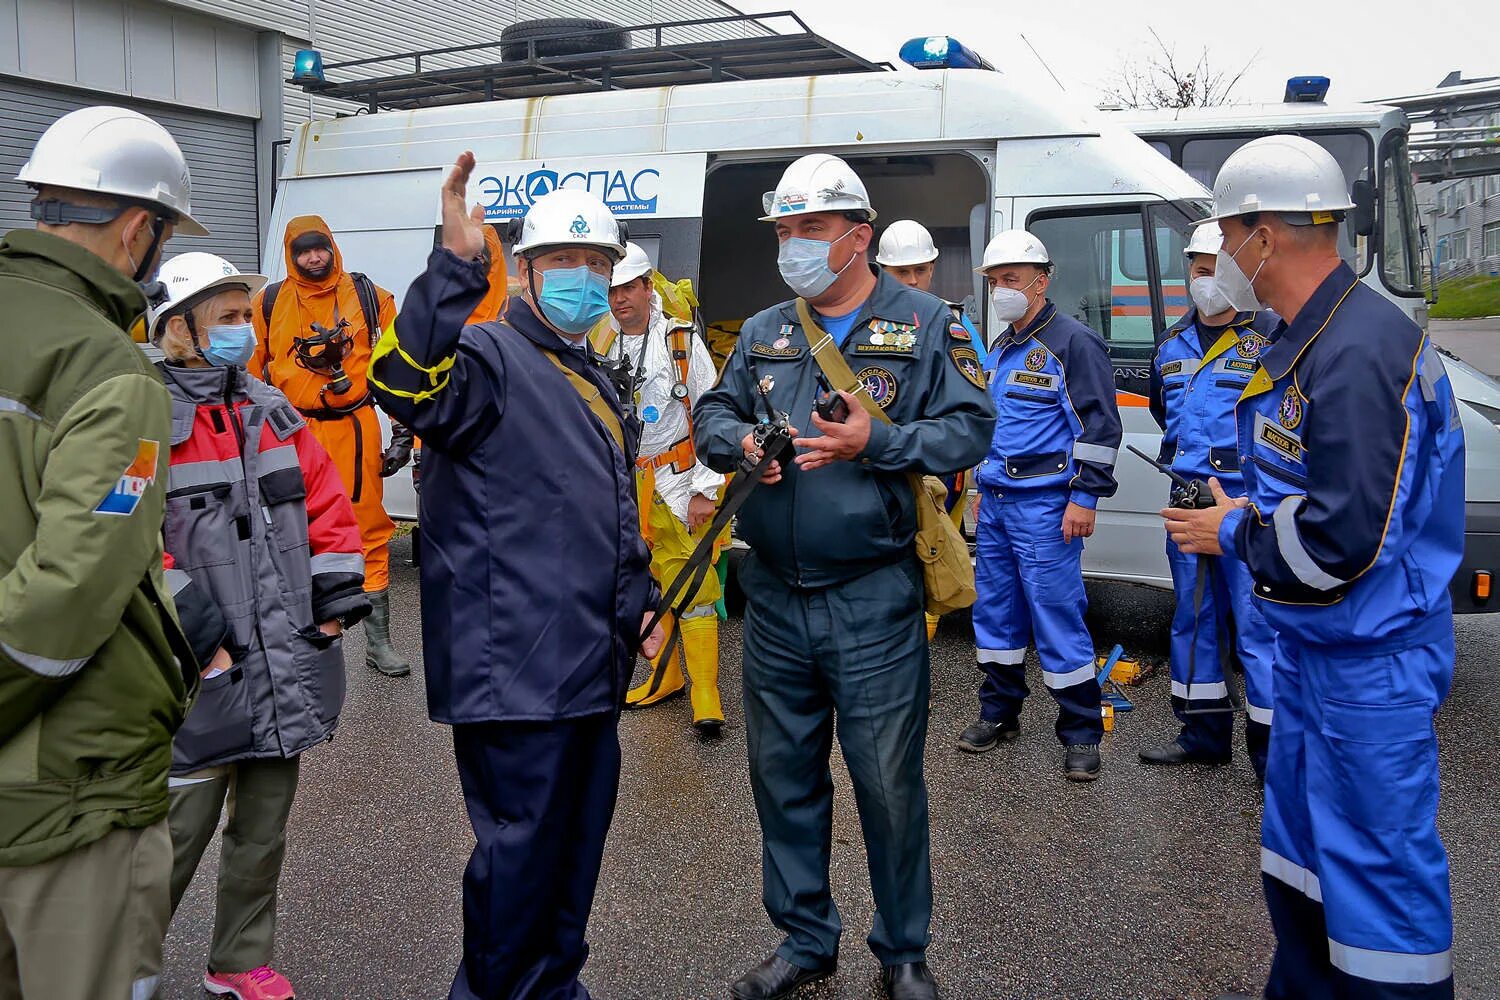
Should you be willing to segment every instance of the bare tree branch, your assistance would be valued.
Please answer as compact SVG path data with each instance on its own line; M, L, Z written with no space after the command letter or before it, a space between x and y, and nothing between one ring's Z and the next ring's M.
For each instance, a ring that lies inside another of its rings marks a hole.
M1135 109L1174 109L1221 106L1229 103L1234 91L1256 58L1252 56L1238 71L1232 73L1216 68L1205 47L1191 64L1180 62L1174 46L1168 44L1154 28L1148 28L1157 48L1143 58L1122 56L1121 64L1106 88L1107 97L1125 107Z

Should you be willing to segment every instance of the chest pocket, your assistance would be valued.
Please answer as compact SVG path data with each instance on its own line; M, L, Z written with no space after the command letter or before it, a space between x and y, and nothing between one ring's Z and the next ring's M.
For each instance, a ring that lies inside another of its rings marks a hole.
M1286 492L1300 492L1307 488L1306 468L1307 456L1306 448L1300 436L1264 414L1256 412L1252 427L1253 439L1251 447L1252 460L1260 474L1271 479L1272 485Z
M306 487L295 446L291 444L283 444L262 451L257 459L258 475L257 486L267 525L279 549L283 551L307 550L308 542L306 507Z
M1211 372L1216 387L1241 392L1258 369L1258 362L1232 356L1215 359Z
M1038 405L1050 405L1057 403L1059 391L1059 376L1052 373L1038 372L1022 369L1014 369L1006 372L1004 386L1005 397L1029 404Z

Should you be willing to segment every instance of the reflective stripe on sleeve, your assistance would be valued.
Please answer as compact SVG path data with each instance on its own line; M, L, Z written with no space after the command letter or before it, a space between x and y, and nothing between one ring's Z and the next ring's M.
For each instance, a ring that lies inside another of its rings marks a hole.
M312 556L310 561L311 575L315 576L328 573L351 574L363 575L365 570L364 559L362 554L334 552L320 554Z
M1283 559L1302 583L1319 590L1331 590L1348 582L1331 575L1320 568L1306 551L1298 534L1295 519L1297 513L1306 502L1306 498L1301 496L1291 496L1282 500L1273 514L1273 525L1279 551Z
M262 475L286 469L299 468L299 459L295 444L288 443L262 450L257 457L255 462L257 473Z
M1095 464L1113 468L1116 463L1118 455L1118 449L1084 442L1075 442L1072 453L1074 458L1079 461L1086 461Z
M0 648L8 657L32 672L45 677L58 678L70 676L78 671L90 660L91 656L73 659L54 659L21 651L1 641Z

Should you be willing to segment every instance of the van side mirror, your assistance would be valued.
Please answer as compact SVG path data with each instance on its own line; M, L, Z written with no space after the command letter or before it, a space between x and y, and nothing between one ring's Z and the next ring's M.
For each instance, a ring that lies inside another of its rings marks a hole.
M1376 219L1376 194L1374 185L1368 180L1360 179L1353 182L1350 194L1355 205L1348 214L1349 224L1353 235L1368 237L1374 235Z

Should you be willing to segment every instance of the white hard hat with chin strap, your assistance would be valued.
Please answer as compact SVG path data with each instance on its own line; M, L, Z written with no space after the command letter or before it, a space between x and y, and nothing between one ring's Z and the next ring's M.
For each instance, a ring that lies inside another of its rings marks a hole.
M611 280L611 287L620 287L638 278L651 274L654 268L646 252L637 243L627 242L625 248L625 255L614 267Z
M174 257L163 264L158 274L158 280L165 289L165 297L154 301L147 307L147 338L154 344L161 333L162 326L171 315L186 313L191 331L192 323L190 309L220 291L239 287L252 297L267 284L267 277L259 274L242 273L230 262L211 253L191 252Z
M159 210L181 235L208 236L208 230L192 216L190 172L180 148L165 128L143 114L118 107L99 106L80 109L58 118L42 135L15 179L33 187L47 186L109 195L129 203ZM32 217L53 226L76 222L97 224L113 220L120 212L103 207L74 205L59 199L33 201Z
M832 154L818 153L801 157L787 168L774 191L768 192L763 196L763 209L766 213L759 221L772 222L795 216L826 212L859 214L865 222L873 222L876 216L864 183L846 162Z
M933 262L938 258L939 252L929 231L919 223L912 220L898 220L887 227L880 238L876 262L882 266L889 267L913 266Z
M1290 225L1312 225L1339 221L1342 213L1354 207L1344 173L1333 156L1317 143L1297 135L1271 135L1247 143L1227 159L1215 179L1213 213L1209 221L1259 213L1275 213Z

